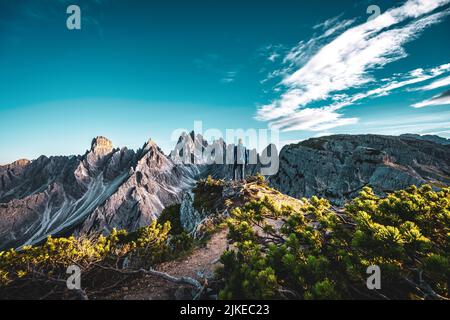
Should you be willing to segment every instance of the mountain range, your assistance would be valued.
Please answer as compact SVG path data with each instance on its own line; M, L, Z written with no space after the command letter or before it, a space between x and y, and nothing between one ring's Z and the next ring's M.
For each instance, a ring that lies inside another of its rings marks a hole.
M133 231L150 223L168 206L181 203L198 179L210 175L217 179L231 179L233 175L233 165L217 163L219 158L225 159L233 147L220 140L209 143L200 135L192 132L181 135L174 151L167 155L151 139L136 151L125 148L117 149L109 139L100 136L93 139L89 150L79 156L42 156L32 161L20 160L0 167L0 249L39 243L50 235L81 235L108 234L113 228ZM383 194L412 185L430 184L436 188L450 184L450 146L443 137L432 138L412 135L394 136L368 135L335 135L326 137L314 138L284 146L279 153L279 171L266 179L270 185L285 194L299 199L315 195L327 198L335 205L340 206L353 197L367 184L379 194ZM259 172L262 166L255 150L251 150L258 161L246 167L246 175L253 175ZM213 159L208 159L200 152L212 147L221 152L213 154Z

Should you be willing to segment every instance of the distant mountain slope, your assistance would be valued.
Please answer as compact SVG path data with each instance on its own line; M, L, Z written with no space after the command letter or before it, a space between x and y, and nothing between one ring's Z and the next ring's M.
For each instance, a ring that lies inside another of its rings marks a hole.
M429 183L436 186L450 185L450 145L442 145L416 138L373 135L335 135L332 136L308 139L297 144L286 145L280 152L280 168L277 174L269 179L271 185L284 193L297 198L308 197L315 195L326 198L336 204L341 205L347 199L353 198L364 185L371 185L377 193L382 194L387 191L401 189L413 184L418 185Z

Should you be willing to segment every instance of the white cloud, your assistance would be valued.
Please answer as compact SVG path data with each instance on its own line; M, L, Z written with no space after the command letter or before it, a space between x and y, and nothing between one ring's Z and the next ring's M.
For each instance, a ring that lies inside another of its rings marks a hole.
M240 70L240 66L232 65L227 61L221 55L213 53L210 53L198 58L193 60L193 64L199 69L218 76L221 83L227 84L235 81L238 75Z
M227 72L226 72L224 77L221 80L222 83L230 83L236 80L237 72L235 71L229 71Z
M385 84L378 87L370 90L366 92L358 93L354 95L349 97L343 96L340 103L343 106L350 105L360 100L370 97L376 97L385 96L389 94L393 91L397 89L402 88L409 85L415 84L429 80L439 76L445 73L450 72L450 63L425 70L421 68L413 70L405 74L398 74L391 78L384 79Z
M379 134L381 131L383 134L394 135L398 135L406 132L410 133L427 134L431 132L446 131L450 126L450 113L441 109L431 114L427 114L420 110L410 117L391 115L388 117L371 121L361 121L359 126L354 126L349 128L345 128L345 132L339 129L333 130L334 133L361 134L368 133Z
M261 48L259 54L270 62L272 63L279 59L285 53L286 49L283 45L279 44L271 44L265 46Z
M330 107L326 107L324 108L309 108L303 109L288 117L283 117L270 123L270 128L279 129L285 131L305 130L314 131L325 131L335 127L358 123L358 118L343 118L341 114L335 112L336 108Z
M425 100L419 103L413 104L412 107L416 108L420 108L429 106L448 105L450 104L450 90L447 91L439 95L437 95L431 98L432 99Z
M323 22L317 24L313 26L313 29L321 29L324 31L328 29L337 23L342 15L338 15L338 16L328 19Z
M424 132L424 134L433 135L445 136L449 136L450 134L450 130L437 130L439 131Z
M449 9L432 14L434 10L450 2L450 0L410 0L401 6L386 11L375 19L348 29L328 43L322 46L323 39L339 30L344 29L353 23L352 19L338 25L334 19L316 27L329 28L323 35L305 42L301 42L286 55L284 61L288 66L285 70L280 86L284 89L280 97L269 104L259 107L256 118L263 121L271 121L270 125L286 130L326 130L331 128L355 123L357 118L345 118L336 111L368 96L384 95L397 88L422 81L422 70L418 69L406 82L392 82L371 92L361 92L347 98L342 92L351 89L360 89L365 85L374 83L373 71L407 56L403 45L416 38L428 26L440 22L443 17L449 14ZM311 103L322 102L329 99L336 101L331 107L308 108Z
M448 76L443 78L442 78L435 81L428 85L413 89L416 90L427 91L442 87L450 85L450 76Z
M272 53L268 58L269 61L274 62L275 62L275 61L280 55L277 53Z

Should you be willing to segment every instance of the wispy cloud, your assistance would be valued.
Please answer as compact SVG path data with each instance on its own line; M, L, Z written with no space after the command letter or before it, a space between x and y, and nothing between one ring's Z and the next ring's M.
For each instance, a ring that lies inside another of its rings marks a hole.
M275 52L273 52L268 58L268 60L274 62L279 56L280 58L280 54L279 54Z
M240 66L232 65L226 62L224 58L220 55L211 53L198 58L193 61L195 66L200 69L209 73L215 74L219 77L219 81L224 84L231 83L235 81L239 73Z
M315 29L323 28L324 33L305 42L301 42L284 57L285 67L274 74L283 76L279 84L282 94L270 103L258 108L256 119L270 122L270 127L277 127L283 130L303 130L322 131L336 127L357 123L357 118L345 118L338 110L367 97L385 95L400 87L431 79L436 75L427 73L421 69L416 69L404 79L387 79L383 86L370 90L366 87L379 81L374 77L373 72L391 63L407 56L404 45L417 38L424 29L439 22L450 13L449 9L433 12L450 2L450 0L408 0L401 6L388 10L374 19L352 27L354 20L339 21L337 17L315 27ZM323 107L311 108L312 103L324 103ZM350 95L344 92L351 89L361 91Z
M432 90L446 86L449 86L450 84L450 76L449 76L442 78L435 81L429 84L428 85L413 89L413 90L417 90L426 91Z
M449 130L450 124L450 115L448 112L436 110L437 111L431 114L426 114L418 109L418 114L416 114L406 118L403 116L391 116L387 118L380 119L369 121L361 121L360 126L356 126L348 128L338 128L332 131L335 135L336 133L359 134L365 134L369 133L378 134L381 132L384 134L393 135L397 135L405 133L430 134L433 132L441 132L441 136L449 136L445 133Z
M317 131L328 130L337 127L359 123L359 118L346 118L337 111L344 107L352 105L362 100L367 98L385 96L398 89L432 79L450 71L450 64L445 64L437 67L426 69L419 68L403 74L397 74L389 78L386 78L380 81L382 84L375 88L367 91L361 91L352 95L342 94L336 94L331 98L334 102L325 107L315 108L307 108L299 109L293 114L280 115L271 121L270 126L285 131L307 130L312 131Z
M237 74L238 74L237 71L227 71L229 72L225 72L225 75L221 80L222 83L230 83L234 81L235 81Z
M415 108L420 108L429 106L448 105L450 104L450 90L446 91L429 99L412 105Z
M322 108L308 108L302 109L288 116L282 116L278 119L271 122L271 128L275 128L284 131L308 130L311 131L323 131L331 129L335 127L358 123L358 118L343 118L342 114L336 113L337 107L324 107Z
M285 53L287 49L284 45L278 44L269 44L259 49L259 50L258 54L269 62L273 63L282 58Z
M366 92L360 92L351 96L348 96L344 94L340 95L338 99L341 107L353 104L363 99L371 97L378 97L385 96L398 89L411 85L430 80L442 75L450 71L450 63L448 64L444 64L433 68L425 69L419 68L403 74L397 74L389 78L385 78L379 82L384 83L377 87Z

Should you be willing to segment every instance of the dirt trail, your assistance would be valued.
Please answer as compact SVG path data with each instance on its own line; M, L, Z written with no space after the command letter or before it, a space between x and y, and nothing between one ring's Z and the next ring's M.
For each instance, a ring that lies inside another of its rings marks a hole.
M196 248L191 254L183 258L161 264L155 270L163 272L176 277L191 277L200 281L204 275L208 276L212 275L215 269L219 264L218 260L227 247L227 229L224 229L212 235L210 239L205 246ZM150 300L171 299L186 298L189 294L191 287L172 283L163 279L149 275L146 275L133 280L107 298L112 299L139 300Z
M158 266L155 270L163 272L175 277L190 277L202 282L204 277L210 277L219 264L218 260L228 246L227 237L228 229L222 229L211 236L205 246L195 248L188 256L176 260L163 263ZM112 294L107 299L152 300L155 299L188 299L191 295L192 287L173 283L155 276L149 275L144 275L132 280ZM282 194L272 189L258 185L254 183L248 183L239 192L242 196L235 199L234 206L240 206L252 199L259 199L266 195L271 197L276 202L282 204L288 204L298 210L302 205L302 201L290 197ZM274 224L275 220L268 223Z
M201 277L203 275L210 275L214 270L218 263L218 260L227 247L227 229L222 229L222 230L212 235L210 239L205 246L195 249L192 254L183 259L167 262L162 264L158 267L158 271L162 271L177 277L184 276L189 276L195 278Z

